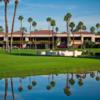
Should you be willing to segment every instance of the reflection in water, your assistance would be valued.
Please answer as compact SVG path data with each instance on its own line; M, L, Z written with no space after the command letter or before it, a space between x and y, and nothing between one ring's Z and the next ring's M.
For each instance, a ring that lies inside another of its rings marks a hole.
M14 78L6 79L8 78L0 80L0 85L1 83L2 85L1 81L4 82L5 86L2 87L5 88L5 91L1 90L4 92L5 92L4 97L4 99L5 100L11 100L11 96L13 100L18 100L16 96L17 95L19 95L21 97L22 94L23 96L23 100L27 100L26 96L24 95L27 95L27 97L28 97L35 98L33 97L37 98L40 93L38 92L42 92L38 89L41 89L43 94L47 93L49 93L47 94L56 92L55 97L55 100L58 95L61 95L61 98L57 98L58 100L62 100L60 99L63 98L63 100L67 100L66 99L65 95L70 97L74 96L78 97L78 95L77 93L79 90L78 90L79 88L77 87L84 87L84 88L81 89L85 89L84 84L86 87L86 83L90 85L91 85L90 81L93 80L97 81L96 85L99 81L100 83L100 72L99 71L95 72L86 73L78 74L70 73L63 75L57 75L51 74L53 75L39 76L33 76L32 78L32 76L24 78ZM94 98L100 100L100 96L99 96L95 94L94 95L98 98ZM93 89L97 88L95 84L94 87L90 87ZM100 92L100 87L97 87L98 90L95 90ZM85 98L85 95L80 93L81 97L83 95ZM29 91L31 90L30 94L28 94L28 89ZM47 100L47 98L43 97L44 99L42 100ZM51 98L49 99L49 94L48 96L48 100L52 100L51 99ZM53 97L54 96L52 93L51 97ZM11 88L11 93L9 89L9 88ZM59 90L60 94L57 94ZM2 97L0 97L0 98L0 100L3 100L3 99L1 99ZM76 91L75 93L75 88L76 90L77 92ZM20 97L19 100L21 100ZM34 100L39 100L37 99L36 99ZM34 96L33 94L34 91ZM70 99L72 100L71 97ZM1 85L0 86L1 89ZM35 92L34 90L35 88ZM89 92L91 92L90 90ZM32 91L32 95L31 93ZM76 96L75 94L76 94L77 94ZM10 94L10 98L9 96ZM46 91L47 90L49 91ZM50 91L52 92L49 92Z

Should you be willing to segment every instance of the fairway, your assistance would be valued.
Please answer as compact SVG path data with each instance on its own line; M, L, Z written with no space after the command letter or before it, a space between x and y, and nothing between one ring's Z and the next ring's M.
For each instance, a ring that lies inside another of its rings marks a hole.
M89 71L100 70L100 59L94 58L80 58L64 57L49 57L43 56L45 57L41 56L21 56L6 54L0 54L0 77L22 76L29 75L37 75L41 74L41 75L45 74L56 73L65 73L69 72L76 73L88 72Z

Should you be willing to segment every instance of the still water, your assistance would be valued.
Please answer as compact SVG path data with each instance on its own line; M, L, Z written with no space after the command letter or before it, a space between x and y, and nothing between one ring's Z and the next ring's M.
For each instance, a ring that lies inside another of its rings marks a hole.
M100 100L100 73L99 71L95 71L95 72L82 73L78 74L69 73L65 74L54 74L48 75L32 76L22 77L12 78L4 79L0 79L0 100Z

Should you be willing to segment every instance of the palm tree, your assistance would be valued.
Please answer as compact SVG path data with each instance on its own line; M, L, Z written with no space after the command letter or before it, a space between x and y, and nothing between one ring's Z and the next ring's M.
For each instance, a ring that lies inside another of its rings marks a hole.
M98 23L96 24L97 32L99 32L100 24L100 23Z
M84 23L81 21L79 22L77 27L78 31L80 31L81 43L81 48L82 50L82 45L83 43L81 31L82 31L84 27Z
M68 35L67 44L68 49L70 45L70 35L69 26L70 20L72 16L71 13L67 13L64 17L64 21L66 22L67 32Z
M34 21L33 20L32 25L34 29L35 32L35 28L37 25L36 21ZM36 37L34 37L35 45L35 51L37 47L36 46Z
M90 32L93 34L95 34L95 27L93 25L90 29Z
M28 21L30 25L29 29L30 31L30 49L31 47L31 28L33 19L30 17L29 16Z
M55 20L51 20L52 32L52 48L54 51L54 44L55 46L54 41L54 29L56 25L56 24Z
M22 29L21 31L22 27L23 22L22 24L24 17L23 16L19 16L18 19L19 20L21 25L20 26L20 30L22 34ZM21 41L22 39L20 37L20 49L21 47Z
M21 31L22 27L23 22L22 24L24 17L22 15L18 17L19 22L20 20L21 27L20 25L20 29Z
M3 32L4 30L2 26L0 26L0 32Z
M23 37L25 33L26 31L27 33L27 31L26 27L22 27L21 30L22 34L21 41L22 49L23 47Z
M48 17L46 20L48 23L48 29L50 33L50 27L51 25L50 24L52 19L50 18L52 17ZM49 50L50 48L50 37L49 39Z
M8 18L7 14L8 10L8 6L9 0L0 0L0 2L3 1L5 5L4 9L5 15L5 39L6 43L5 50L7 53L9 50L9 48L8 35L9 30L8 25Z
M73 49L74 47L74 35L73 30L74 32L75 23L73 22L72 21L69 25L69 26L71 29L71 31L73 35Z
M85 25L83 25L83 30L85 31L87 29Z
M55 29L56 33L60 30L59 29L57 26Z
M50 30L50 29L51 17L49 17L45 20L48 22L48 30Z
M11 35L10 48L10 53L12 49L13 36L14 35L12 35L14 30L15 18L17 9L18 3L20 1L16 0L15 1L14 13L12 23Z

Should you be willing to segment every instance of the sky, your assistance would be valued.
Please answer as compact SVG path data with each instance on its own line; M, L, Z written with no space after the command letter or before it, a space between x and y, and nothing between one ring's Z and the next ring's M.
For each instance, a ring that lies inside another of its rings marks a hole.
M18 16L22 15L24 18L23 22L23 26L27 28L28 32L29 30L29 25L28 21L27 21L29 17L32 17L34 21L38 22L37 23L37 27L36 28L40 30L41 29L48 29L48 24L46 20L46 18L50 16L51 18L56 20L56 26L59 27L59 31L64 32L62 31L66 31L66 28L64 20L63 20L66 13L70 12L72 14L72 18L71 21L74 21L76 25L77 25L79 21L83 21L84 23L87 27L87 31L89 31L90 27L96 25L96 23L100 23L100 0L19 0L19 4L18 6L16 18L15 22L15 26L14 31L19 30L20 26L20 23L18 19ZM9 26L9 32L11 29L11 25L13 13L14 7L14 0L11 0L9 4L8 10L8 14ZM0 25L4 27L4 2L0 3Z

